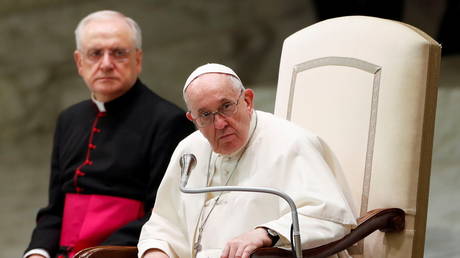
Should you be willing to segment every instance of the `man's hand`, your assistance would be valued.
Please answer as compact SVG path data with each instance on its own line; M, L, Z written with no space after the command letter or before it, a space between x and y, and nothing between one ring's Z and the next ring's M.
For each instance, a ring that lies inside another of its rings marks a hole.
M146 251L142 257L145 258L169 258L169 256L165 253L162 251L158 249L150 249Z
M271 240L268 236L266 230L262 228L256 228L256 229L239 236L229 241L225 246L221 255L221 258L233 258L238 257L245 258L249 258L252 253L258 248L271 245Z

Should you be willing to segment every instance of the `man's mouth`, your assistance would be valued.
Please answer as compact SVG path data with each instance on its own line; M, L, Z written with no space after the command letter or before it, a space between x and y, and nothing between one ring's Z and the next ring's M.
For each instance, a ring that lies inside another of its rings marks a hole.
M105 77L99 77L95 80L114 80L117 78L113 77L107 77L109 76Z
M234 133L228 133L226 134L225 134L219 137L220 140L225 140L235 135Z

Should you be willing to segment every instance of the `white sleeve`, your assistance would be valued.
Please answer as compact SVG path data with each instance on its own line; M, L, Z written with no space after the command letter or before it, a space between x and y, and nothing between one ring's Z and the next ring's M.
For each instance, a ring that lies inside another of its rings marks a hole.
M350 232L351 228L349 225L345 225L338 223L325 220L308 217L306 218L300 215L299 222L300 232L302 243L302 249L308 249L323 245L342 238L344 236ZM290 226L291 220L285 217L284 218L261 225L262 226L270 228L276 231L280 236L280 240L275 246L290 248Z
M34 249L30 250L26 253L25 254L23 257L23 258L27 258L29 256L35 254L44 256L46 258L50 258L50 256L48 252L46 250L42 249Z
M158 189L155 204L150 219L143 225L138 244L138 257L142 257L148 249L159 249L164 252L170 257L183 257L183 254L190 251L185 234L186 227L183 219L179 214L180 199L181 199L178 186L180 171L178 159L179 155L177 150L173 155L165 175Z
M276 167L276 171L283 171L283 177L279 178L276 187L291 197L296 204L299 221L300 232L302 243L302 248L311 248L325 244L339 239L349 233L352 228L356 225L356 221L349 205L321 151L318 138L308 136L304 137L299 137L299 140L291 142L285 146L286 153L277 158L283 162L277 162L282 165ZM290 208L284 200L280 200L280 218L260 225L274 230L282 236L280 244L286 244L286 240L290 238L290 230L292 222Z

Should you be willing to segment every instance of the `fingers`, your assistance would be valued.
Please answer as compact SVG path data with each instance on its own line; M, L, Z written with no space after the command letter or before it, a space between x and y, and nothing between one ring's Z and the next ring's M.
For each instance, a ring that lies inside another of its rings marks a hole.
M221 258L248 258L257 248L269 245L271 241L267 235L266 231L261 228L257 228L257 229L250 231L235 238L227 242L221 254Z
M227 243L224 248L221 255L221 258L228 258L229 256L230 249L229 244L230 243Z
M236 256L237 252L238 254L238 249L240 248L243 243L237 239L234 239L227 242L221 255L221 258L227 258L242 257L240 256Z
M235 257L240 258L238 257L245 258L249 258L250 256L254 251L257 247L253 245L248 245L248 246L241 248L238 249L236 253Z
M259 247L255 245L250 243L246 243L242 241L234 240L232 240L227 243L222 252L221 257L222 258L249 258L252 253Z

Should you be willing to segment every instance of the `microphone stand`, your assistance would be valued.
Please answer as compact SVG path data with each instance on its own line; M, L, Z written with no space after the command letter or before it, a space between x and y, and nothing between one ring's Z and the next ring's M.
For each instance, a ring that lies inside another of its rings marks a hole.
M212 192L225 192L230 191L251 192L255 192L266 193L276 195L282 198L289 204L291 211L293 227L293 241L295 249L295 254L297 258L302 258L302 254L300 234L299 228L298 215L296 206L293 200L286 194L277 190L272 188L260 187L252 187L230 186L223 186L207 187L195 188L189 189L185 188L191 171L196 163L196 157L192 154L185 154L180 158L181 172L181 176L180 191L184 193L194 194Z

